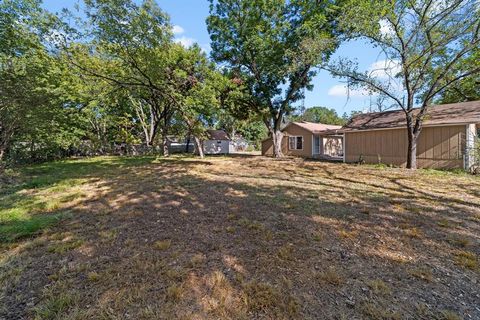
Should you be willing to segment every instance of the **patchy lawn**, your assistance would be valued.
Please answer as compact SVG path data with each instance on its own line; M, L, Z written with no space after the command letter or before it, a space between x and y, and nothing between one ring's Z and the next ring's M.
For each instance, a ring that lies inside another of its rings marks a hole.
M393 169L298 160L278 160L246 156L242 157L200 159L176 157L170 159L109 157L59 162L27 167L0 180L0 319L259 319L480 319L480 179L472 176L434 171L409 172Z

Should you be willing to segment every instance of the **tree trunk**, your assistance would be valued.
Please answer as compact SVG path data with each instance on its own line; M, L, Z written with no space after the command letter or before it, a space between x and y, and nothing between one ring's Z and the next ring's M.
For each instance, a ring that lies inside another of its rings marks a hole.
M163 154L164 157L169 157L170 154L169 153L168 140L166 136L164 136L162 140Z
M4 148L4 147L0 145L0 163L3 159L5 154L5 149L7 148Z
M189 153L190 138L190 134L188 134L186 141L185 153Z
M273 156L276 158L280 158L284 156L282 151L282 147L283 133L278 129L273 129L272 132L273 152Z
M407 161L407 166L406 164L407 169L417 170L417 141L418 135L415 134L412 129L408 128L407 127L408 136L408 140Z
M162 133L162 153L164 157L169 157L169 151L168 138L166 134L165 129Z
M203 160L204 157L204 152L202 144L200 140L197 136L194 136L194 140L197 153Z

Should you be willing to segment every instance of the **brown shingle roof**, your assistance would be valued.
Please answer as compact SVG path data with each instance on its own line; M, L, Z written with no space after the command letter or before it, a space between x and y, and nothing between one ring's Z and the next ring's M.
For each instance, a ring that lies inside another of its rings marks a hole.
M328 130L336 129L340 129L341 127L342 126L334 125L330 125L319 123L315 123L304 121L300 121L302 122L292 122L290 123L301 127L313 133L317 133L322 132Z
M460 103L431 106L427 112L423 125L427 126L447 124L457 124L480 123L480 101L473 101ZM405 114L403 110L372 113L360 114L353 117L349 123L342 128L342 132L354 131L406 127ZM419 109L415 109L414 114L418 114Z
M231 140L228 136L226 132L223 130L207 130L207 135L210 140Z

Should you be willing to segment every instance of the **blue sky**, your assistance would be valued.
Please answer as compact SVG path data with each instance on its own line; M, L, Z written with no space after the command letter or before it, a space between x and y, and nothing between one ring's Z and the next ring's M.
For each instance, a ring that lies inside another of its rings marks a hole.
M176 26L175 28L177 40L187 45L196 42L208 52L210 41L206 26L205 20L209 12L209 4L208 0L157 0L160 7L170 15L172 24ZM370 97L365 93L359 90L351 92L348 99L343 80L334 78L327 72L321 71L314 81L314 88L311 92L306 92L305 107L318 106L323 106L335 109L340 116L345 112L349 113L353 110L362 111L368 109L371 103L375 99ZM384 61L378 50L367 43L363 41L353 41L355 42L345 43L340 47L332 58L346 57L352 59L357 59L360 69L365 70L370 70L375 63L379 64ZM72 9L77 0L44 0L44 7L51 12L58 12L65 7Z

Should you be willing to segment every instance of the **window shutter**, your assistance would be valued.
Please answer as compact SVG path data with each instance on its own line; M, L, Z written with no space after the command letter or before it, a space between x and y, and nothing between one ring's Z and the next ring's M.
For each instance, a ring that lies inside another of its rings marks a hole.
M289 137L289 149L291 150L295 150L296 145L295 144L296 140L295 142L295 137Z

